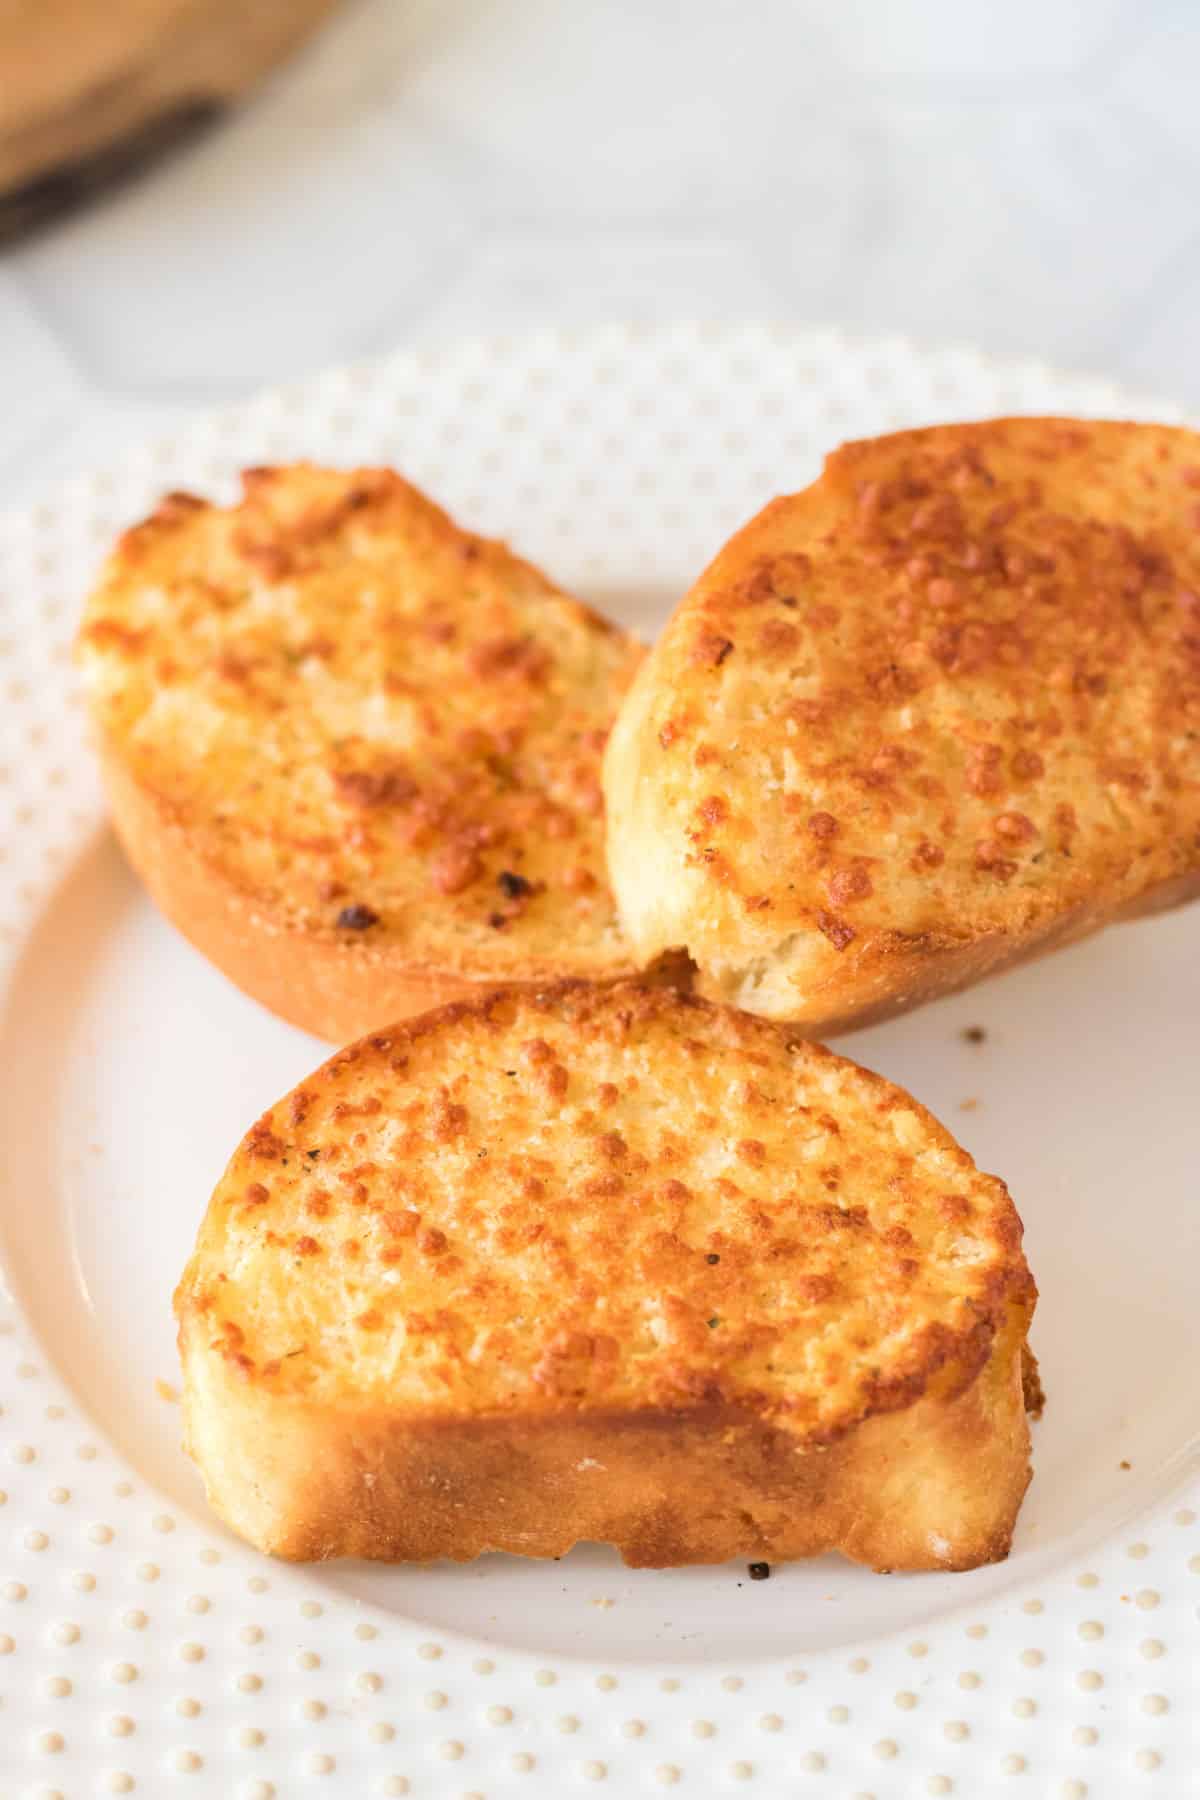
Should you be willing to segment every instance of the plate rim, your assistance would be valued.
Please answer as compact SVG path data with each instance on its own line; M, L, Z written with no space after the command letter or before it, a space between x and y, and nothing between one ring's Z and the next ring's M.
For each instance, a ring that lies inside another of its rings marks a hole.
M546 329L446 339L338 364L190 414L119 450L111 469L86 469L39 486L22 504L0 511L0 539L26 531L37 538L39 516L52 506L68 513L90 506L113 485L114 472L149 471L219 425L223 433L247 432L297 404L314 405L318 396L351 398L370 382L420 381L436 374L440 363L475 361L483 366L518 355L619 356L623 349L657 345L674 354L731 344L748 348L782 344L806 354L856 360L906 358L926 367L962 363L994 379L1088 393L1128 415L1187 422L1188 411L1173 403L1143 395L1092 372L1059 370L1038 358L996 355L967 345L925 346L905 334L851 334L835 326L791 326L749 322L715 326L687 321L672 325L615 324L572 330ZM800 1663L810 1676L865 1651L879 1661L902 1654L904 1638L959 1629L968 1614L978 1619L1020 1607L1037 1591L1067 1586L1126 1533L1162 1531L1169 1516L1200 1505L1200 1473L1195 1451L1179 1451L1180 1468L1154 1503L1126 1508L1123 1519L1067 1557L1057 1569L1019 1577L983 1602L963 1598L921 1624L788 1656L736 1657L737 1665L775 1690ZM546 1663L548 1655L441 1626L424 1626L372 1601L324 1594L323 1612L371 1619L382 1637L434 1640L461 1659L497 1658L526 1673ZM17 1342L47 1367L56 1403L84 1412L34 1325L17 1281L10 1280L5 1228L0 1230L0 1324L16 1326L0 1338L0 1352ZM556 1649L551 1659L579 1682L619 1668L625 1681L660 1679L687 1683L725 1670L725 1660L680 1661L669 1656L598 1661L581 1651ZM0 987L5 1001L28 939L60 883L57 875L24 901L23 922L0 948ZM263 1560L221 1528L218 1541L225 1564L248 1576ZM43 1509L23 1510L10 1494L3 1524L35 1535L46 1522ZM0 594L0 622L22 622L22 598L15 592ZM109 1445L110 1465L154 1495L150 1484ZM75 854L83 849L92 826L77 824ZM871 1776L874 1791L893 1791L881 1769ZM188 1515L192 1534L205 1538L204 1519ZM0 1444L9 1424L0 1407ZM13 663L28 652L20 645ZM27 672L42 674L35 661Z

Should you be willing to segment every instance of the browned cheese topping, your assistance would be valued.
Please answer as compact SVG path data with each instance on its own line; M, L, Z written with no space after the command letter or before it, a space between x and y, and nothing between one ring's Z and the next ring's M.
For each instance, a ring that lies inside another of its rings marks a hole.
M396 474L375 468L340 473L305 466L247 471L241 502L225 510L180 493L122 538L89 605L80 656L101 733L209 863L281 925L411 950L416 961L481 957L496 975L546 956L552 965L602 972L623 960L605 873L599 759L613 714L641 653L632 640L560 591L502 546L467 534Z
M1014 1308L1033 1301L1017 1215L1002 1182L980 1173L947 1132L901 1090L777 1026L635 983L604 989L569 984L542 994L510 992L440 1010L344 1050L264 1116L245 1139L217 1190L177 1304L248 1379L292 1393L455 1413L747 1402L799 1436L824 1442L868 1413L906 1405L937 1381L969 1382Z
M641 911L632 881L629 926L643 955L663 941L686 942L704 964L746 971L755 954L772 958L795 932L796 981L820 983L824 964L892 938L947 943L997 930L1015 932L1098 894L1119 902L1200 866L1200 436L1171 428L1019 419L906 433L839 449L813 489L775 502L722 553L672 619L639 685L637 740L623 767L636 770L643 796L626 802L644 844L665 843L653 904Z

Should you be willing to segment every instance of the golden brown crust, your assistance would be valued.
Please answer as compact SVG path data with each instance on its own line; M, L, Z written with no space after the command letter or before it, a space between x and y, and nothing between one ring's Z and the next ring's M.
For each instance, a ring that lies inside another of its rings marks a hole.
M503 990L403 1022L340 1053L257 1122L219 1184L177 1297L191 1445L217 1508L250 1539L285 1555L471 1556L488 1547L556 1555L578 1537L606 1536L632 1561L712 1560L749 1550L781 1558L836 1547L885 1567L966 1566L1004 1552L1029 1471L1020 1355L1035 1297L1011 1200L919 1105L893 1086L778 1027L647 984L563 984L549 991ZM896 1509L906 1470L923 1495ZM712 1499L676 1515L699 1480Z
M969 1388L949 1399L926 1395L906 1410L873 1416L831 1446L809 1448L745 1409L702 1405L685 1409L413 1420L375 1409L318 1408L270 1396L209 1354L198 1329L183 1321L190 1448L205 1474L210 1502L232 1527L260 1548L293 1561L351 1556L391 1561L469 1560L491 1550L542 1558L563 1556L578 1542L614 1543L631 1567L667 1567L743 1558L782 1562L834 1551L881 1571L962 1570L1004 1559L1029 1478L1029 1438L1011 1340L1025 1328L1022 1317Z
M335 1041L496 980L614 979L630 969L605 877L599 759L608 724L641 648L500 546L468 535L390 470L336 472L300 467L247 471L241 504L225 511L177 494L122 538L89 604L78 645L117 830L164 912L242 988L293 1022Z
M1123 918L1196 897L1200 878L1200 436L1170 427L1014 418L896 434L838 450L813 488L773 503L730 542L680 606L632 687L606 755L610 871L629 938L642 957L669 945L686 948L699 966L705 991L824 1032L886 1016Z

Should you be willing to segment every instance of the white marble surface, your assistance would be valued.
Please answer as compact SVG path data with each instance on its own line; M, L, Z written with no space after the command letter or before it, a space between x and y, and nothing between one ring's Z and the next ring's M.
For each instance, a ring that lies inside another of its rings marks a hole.
M342 15L241 113L116 195L0 257L0 498L14 503L61 471L102 462L115 446L184 410L327 364L430 338L615 320L736 319L834 323L860 333L901 329L923 343L968 342L1104 373L1200 408L1200 4L1187 0L641 0L348 0Z

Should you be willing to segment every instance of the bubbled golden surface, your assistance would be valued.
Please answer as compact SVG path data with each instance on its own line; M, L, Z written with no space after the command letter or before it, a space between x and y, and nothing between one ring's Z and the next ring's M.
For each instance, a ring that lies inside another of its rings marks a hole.
M898 1010L1117 917L1192 896L1200 882L1200 436L1178 428L1046 419L1011 419L901 433L839 449L811 489L773 503L729 543L678 609L636 680L606 754L610 871L630 939L642 957L686 946L710 989L762 1013L826 1030Z
M947 1370L961 1391L985 1365L997 1336L1033 1308L1019 1220L1002 1182L983 1174L933 1117L897 1087L777 1026L642 984L568 985L540 994L515 990L436 1011L345 1049L260 1119L235 1155L216 1192L175 1303L192 1360L215 1357L252 1390L349 1409L371 1404L414 1419L734 1405L806 1442L829 1442L869 1415L911 1405Z
M325 957L309 986L337 995L336 951L432 980L612 975L627 964L604 868L600 755L612 715L641 653L637 645L500 545L466 533L399 476L383 468L341 472L299 465L246 472L242 500L228 509L176 494L120 540L88 605L78 649L118 819L135 860L184 929L253 992L256 954L245 919L293 943L296 987L305 990L304 946ZM330 1002L331 1030L346 1030L345 1008ZM347 1012L366 1027L361 996Z

